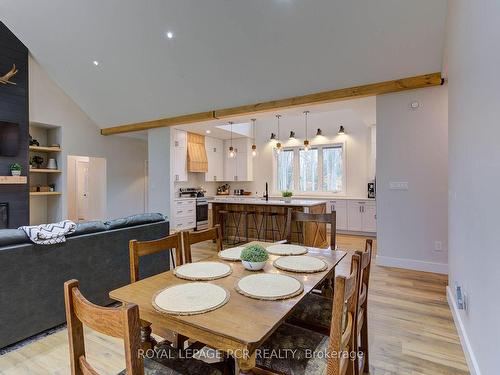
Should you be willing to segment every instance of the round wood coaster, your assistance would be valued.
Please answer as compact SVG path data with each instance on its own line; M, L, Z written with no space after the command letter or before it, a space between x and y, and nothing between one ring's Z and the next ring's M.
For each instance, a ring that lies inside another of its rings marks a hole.
M182 284L170 287L163 290L154 295L152 302L154 308L163 313L177 315L194 315L212 311L222 306L228 302L230 297L229 291L217 285L206 283L197 282Z
M287 271L301 273L311 273L320 272L326 270L328 267L327 263L321 259L314 257L313 256L301 256L285 256L277 258L273 263L274 267Z
M274 273L259 273L261 274L250 275L242 278L235 284L235 288L239 293L248 297L263 300L279 300L293 297L302 293L303 289L302 283L298 280L291 276Z
M174 274L178 277L183 279L192 280L212 280L222 278L227 276L232 273L232 269L230 265L220 262L197 262L195 263L190 263L179 266L174 269Z
M303 246L290 244L275 244L277 245L272 245L266 248L266 250L269 254L285 256L292 255L300 255L304 254L308 252L307 248Z
M219 252L218 255L219 258L230 261L240 261L241 259L240 260L241 253L244 248L245 247L233 247L235 248L230 248Z

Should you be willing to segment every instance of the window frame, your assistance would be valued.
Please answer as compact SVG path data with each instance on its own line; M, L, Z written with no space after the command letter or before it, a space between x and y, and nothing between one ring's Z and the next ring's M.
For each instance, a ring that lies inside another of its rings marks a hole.
M318 149L318 191L300 191L300 184L299 180L300 174L300 153L299 151L304 149L303 145L299 146L283 147L283 151L288 150L292 150L294 154L292 190L294 196L346 196L347 190L347 162L346 142L337 142L311 145L310 149ZM323 191L323 148L341 148L342 152L342 190L339 192ZM277 187L278 183L277 179L278 175L278 159L275 153L273 155L273 195L280 195L281 191Z

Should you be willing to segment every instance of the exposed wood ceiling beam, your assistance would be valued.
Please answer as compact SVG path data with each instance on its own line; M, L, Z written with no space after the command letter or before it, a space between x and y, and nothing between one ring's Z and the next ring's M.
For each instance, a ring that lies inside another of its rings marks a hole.
M287 108L345 100L366 97L408 90L441 85L443 82L440 72L389 81L358 86L334 90L277 100L205 112L162 119L101 129L101 135L108 135L138 131L161 127L165 127L177 125L201 122L212 120L245 115Z

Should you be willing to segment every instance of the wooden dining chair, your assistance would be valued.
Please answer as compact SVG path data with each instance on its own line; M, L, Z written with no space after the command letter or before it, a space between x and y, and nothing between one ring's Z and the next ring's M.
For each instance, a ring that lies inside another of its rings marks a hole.
M201 361L191 358L185 358L179 355L179 352L168 346L157 349L157 355L152 358L148 356L144 359L139 355L141 347L139 309L136 304L126 304L119 307L103 307L93 304L84 297L79 289L79 281L71 280L64 283L64 293L70 356L71 375L98 375L97 371L91 366L86 357L83 325L87 326L93 330L106 335L122 339L124 343L126 369L119 375L169 375L176 374L183 375L199 373L214 375L223 375L220 371Z
M182 265L182 239L181 234L179 231L178 233L162 238L156 240L144 241L131 240L129 243L130 273L131 283L135 282L139 280L139 261L141 257L162 252L167 252L172 253L175 249L175 262L174 266Z
M369 357L368 334L368 295L370 274L372 254L373 242L371 239L367 239L365 243L365 252L357 251L355 252L360 258L360 270L358 290L359 290L358 305L358 318L356 321L356 333L355 337L356 341L356 346L363 354L361 358L356 357L355 374L357 375L365 373L369 373Z
M174 266L182 265L182 237L180 232L166 237L155 240L147 241L130 240L129 245L130 269L130 274L131 284L140 280L140 274L139 270L140 258L146 256L163 252L168 252L171 254L175 251L175 262ZM151 335L151 331L172 343L177 347L182 344L184 338L176 333L161 327L151 327L151 323L141 320L141 336L144 343L142 348L147 349L154 347L157 343L155 339Z
M279 356L273 355L257 357L258 374L264 375L273 374L296 374L313 375L317 374L340 375L354 375L354 360L350 354L355 346L355 322L358 292L358 267L360 260L358 255L353 255L349 277L337 276L335 280L335 293L332 304L333 317L331 323L329 335L326 335L287 323L281 325L261 347L261 353L284 353L283 349L294 349L293 355ZM330 355L322 355L326 353Z
M213 227L209 229L200 231L187 231L183 232L184 254L184 263L192 263L192 250L191 246L198 243L211 240L216 242L216 249L219 253L222 249L222 241L221 228L219 224L218 224Z
M288 208L286 224L286 237L288 242L292 243L293 230L292 230L294 223L298 234L302 233L303 226L307 224L329 224L331 225L329 246L331 250L336 250L336 212L334 211L328 214L326 213L306 213L298 211L294 211L292 208ZM314 244L318 243L319 244L327 242L327 238L322 238L318 225L313 232L313 237L310 241ZM302 245L306 243L306 239L298 235L299 241Z

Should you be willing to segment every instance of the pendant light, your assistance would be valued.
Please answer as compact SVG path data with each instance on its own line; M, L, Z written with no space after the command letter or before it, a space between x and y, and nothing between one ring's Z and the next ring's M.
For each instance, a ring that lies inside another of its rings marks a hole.
M308 126L308 114L311 112L306 110L306 111L303 112L305 117L305 132L304 149L306 151L308 151L310 147L309 142L308 138L307 140Z
M255 128L256 124L256 119L251 119L252 123L253 137L253 143L251 147L252 153L252 157L255 157L257 154L257 147L255 141L256 143L256 132Z
M340 135L345 135L345 130L343 125L340 125L339 130L337 134Z
M282 149L282 145L280 142L280 121L281 115L279 114L276 115L277 121L277 128L278 126L277 132L277 136L276 153L278 154L280 153Z
M234 158L235 156L235 152L233 146L233 122L229 122L230 126L230 141L229 154L229 158Z

